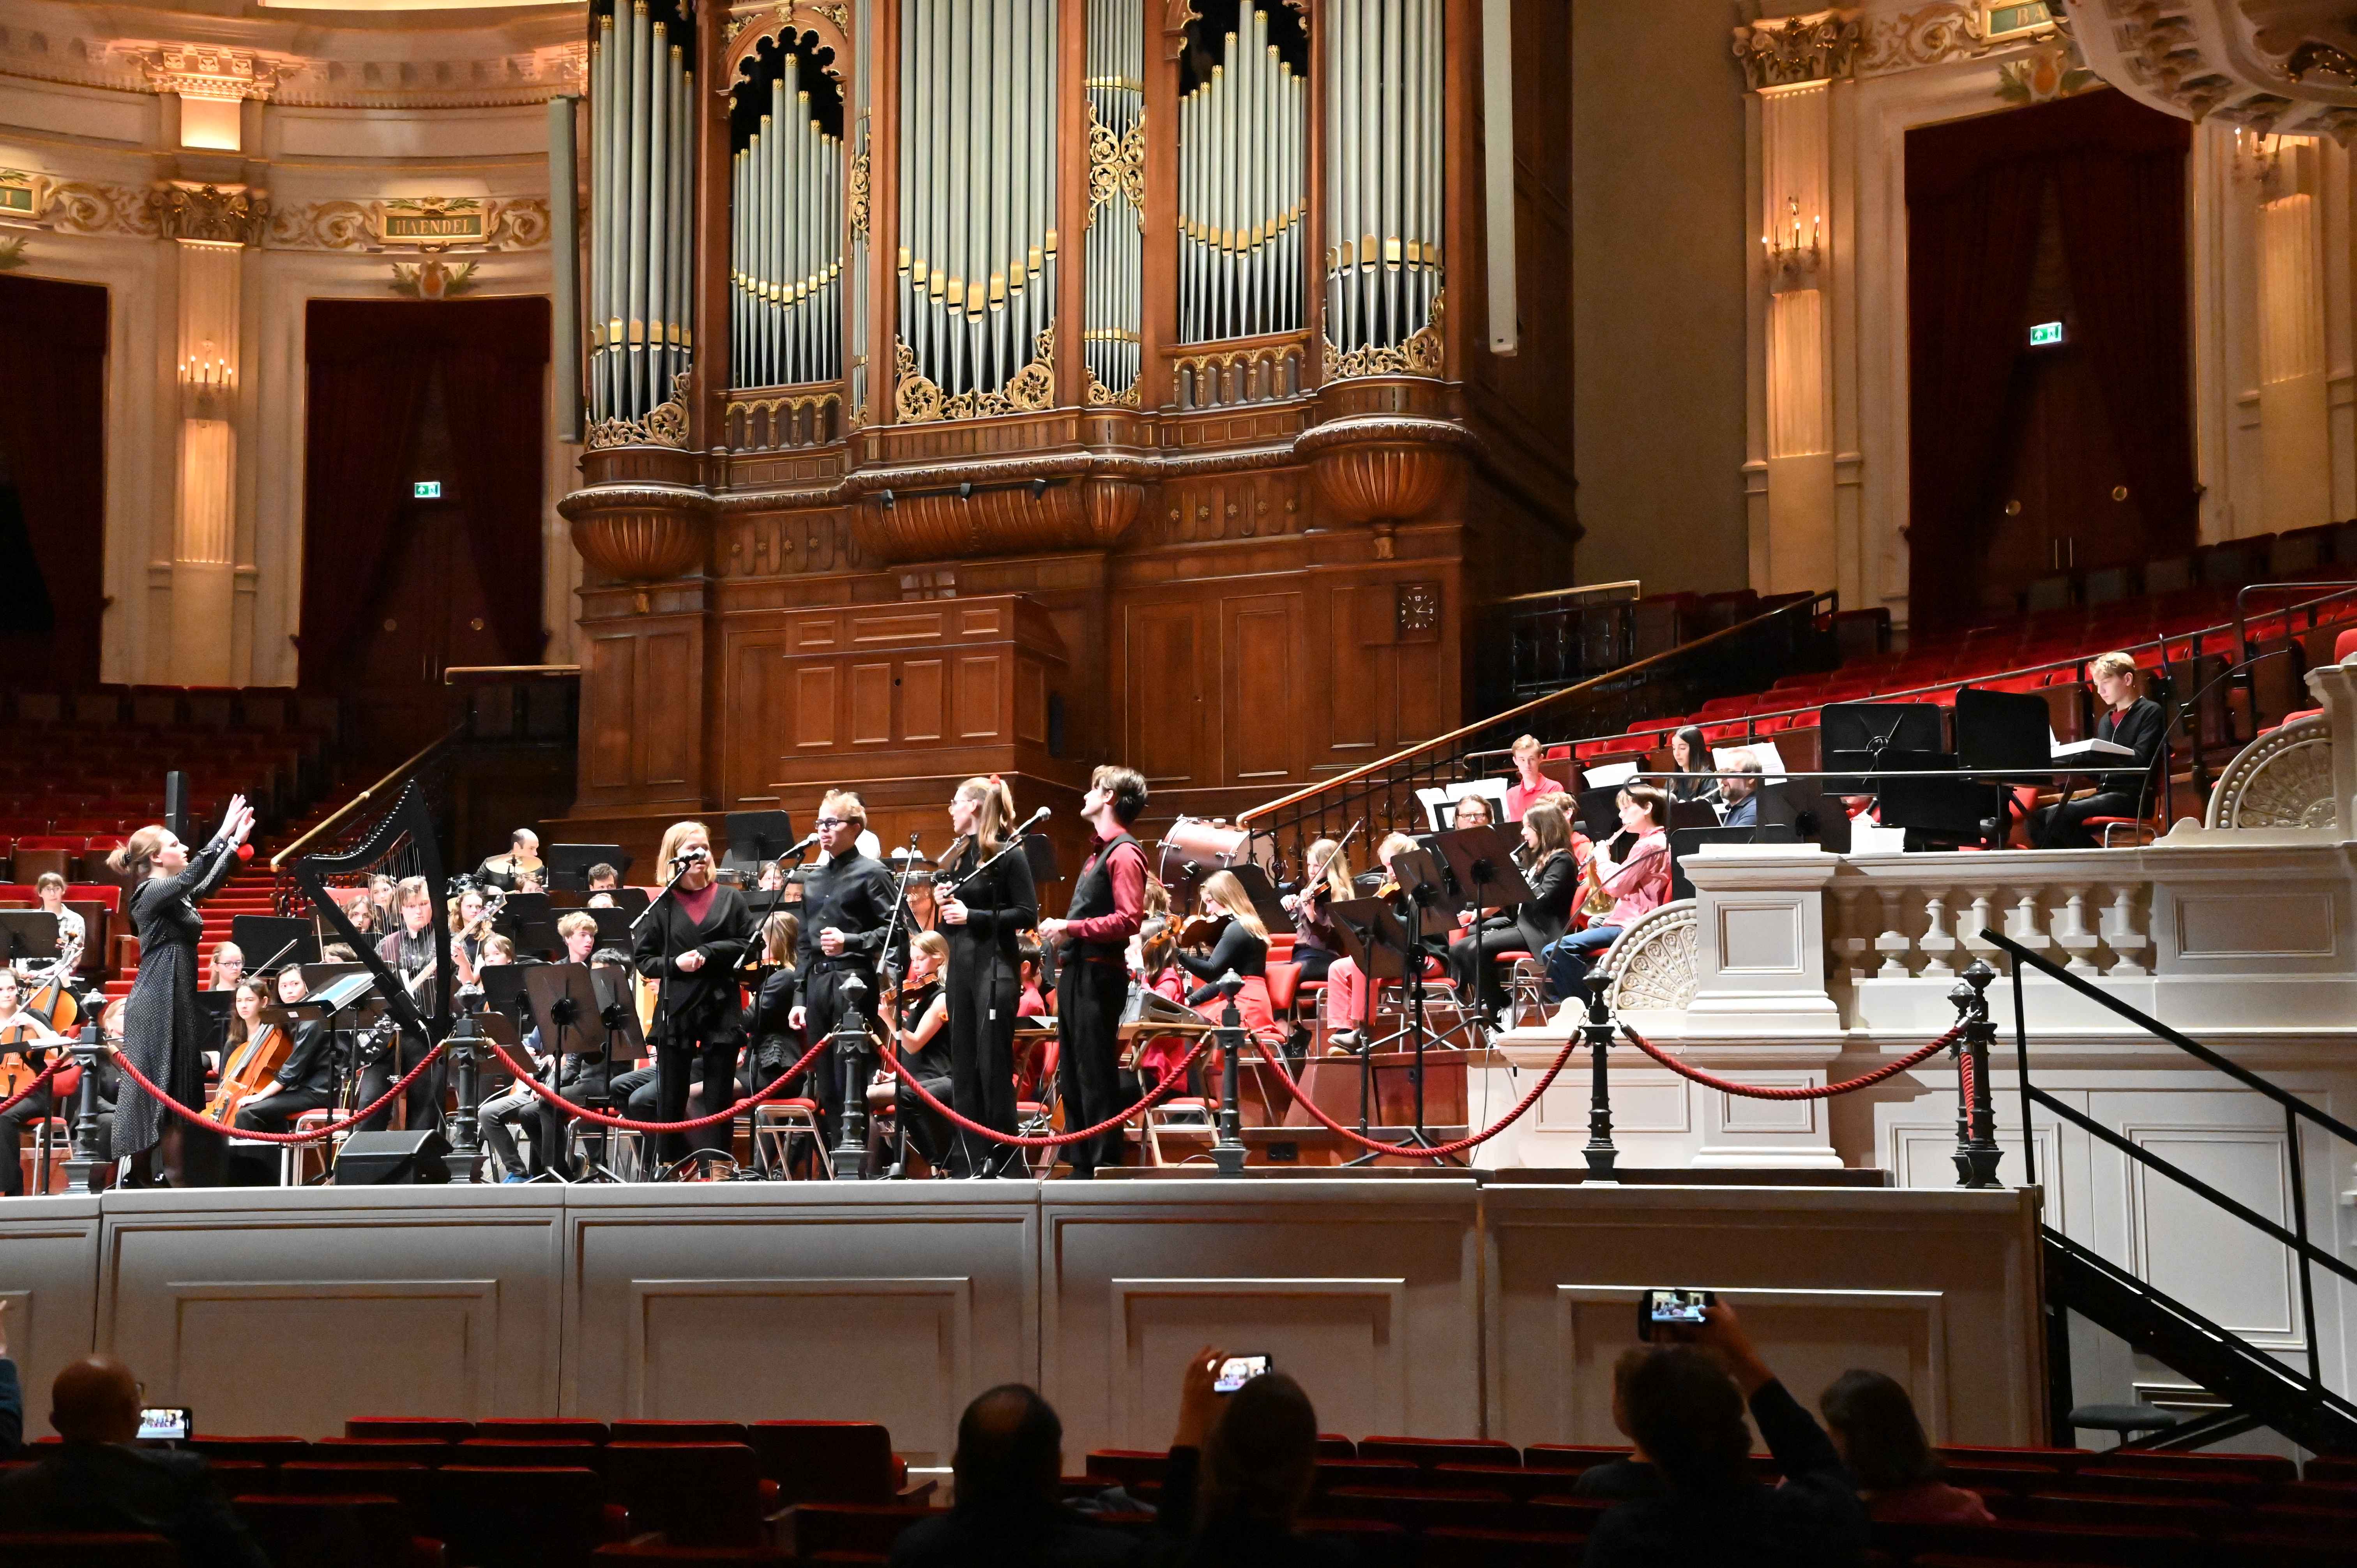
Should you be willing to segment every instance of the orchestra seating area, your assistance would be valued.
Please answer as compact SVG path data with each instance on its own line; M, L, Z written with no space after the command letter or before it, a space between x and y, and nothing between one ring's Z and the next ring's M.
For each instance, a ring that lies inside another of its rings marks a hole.
M521 1568L618 1559L680 1563L884 1563L898 1533L944 1506L936 1480L910 1476L884 1425L857 1422L712 1421L354 1419L340 1438L229 1437L196 1439L253 1533L284 1568ZM2275 1455L1951 1447L1939 1450L1950 1483L1977 1492L1998 1522L1985 1526L1876 1524L1876 1563L1931 1568L2039 1563L2144 1568L2328 1568L2357 1560L2357 1457L2311 1457L2303 1467ZM1625 1448L1459 1439L1325 1435L1302 1530L1339 1540L1385 1568L1559 1568L1576 1563L1609 1499L1574 1494L1580 1471L1627 1455ZM1166 1454L1103 1448L1082 1455L1063 1491L1103 1524L1144 1536L1153 1530ZM33 1539L12 1541L0 1521L0 1560L34 1565L49 1560ZM1772 1460L1754 1459L1760 1479L1776 1478Z

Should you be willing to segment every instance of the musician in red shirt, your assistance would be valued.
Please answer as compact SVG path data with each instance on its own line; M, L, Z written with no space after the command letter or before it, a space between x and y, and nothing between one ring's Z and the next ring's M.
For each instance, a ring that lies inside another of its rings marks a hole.
M1042 921L1039 931L1042 946L1063 945L1058 970L1059 1086L1068 1130L1097 1124L1121 1111L1118 1065L1120 1017L1127 993L1126 943L1144 923L1146 853L1128 831L1148 800L1144 777L1128 768L1098 767L1082 801L1082 814L1092 830L1092 853L1079 870L1067 918ZM1122 1165L1125 1141L1122 1128L1067 1146L1072 1176L1090 1179L1100 1165Z

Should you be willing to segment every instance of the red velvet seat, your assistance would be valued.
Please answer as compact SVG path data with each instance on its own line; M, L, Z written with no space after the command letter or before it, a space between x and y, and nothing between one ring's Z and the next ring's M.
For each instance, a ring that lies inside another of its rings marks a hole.
M431 1502L434 1532L448 1543L455 1561L477 1568L537 1568L540 1563L576 1563L597 1546L607 1527L601 1483L595 1472L584 1467L491 1468L453 1465L433 1473Z
M792 1505L806 1501L882 1504L893 1502L898 1468L887 1428L873 1423L812 1421L770 1421L752 1423L748 1429L748 1442L759 1457L761 1474L780 1486L780 1503Z
M759 1463L752 1447L741 1442L647 1443L622 1440L620 1429L655 1423L616 1423L617 1438L606 1446L604 1470L609 1497L628 1507L638 1528L657 1530L681 1544L750 1544L759 1537L760 1484Z
M178 1568L182 1559L178 1547L162 1536L131 1532L19 1532L0 1530L0 1561L15 1568Z
M393 1439L457 1443L476 1434L476 1423L469 1421L430 1418L395 1417L351 1418L345 1423L345 1437L352 1439Z

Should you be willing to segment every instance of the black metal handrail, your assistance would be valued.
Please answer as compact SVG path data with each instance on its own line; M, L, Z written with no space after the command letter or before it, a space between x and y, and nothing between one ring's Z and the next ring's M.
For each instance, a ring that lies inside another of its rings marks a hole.
M2294 1251L2299 1261L2298 1274L2309 1380L2321 1388L2320 1355L2316 1323L2312 1266L2318 1264L2356 1284L2357 1269L2310 1242L2300 1128L2303 1120L2357 1147L2356 1129L2033 951L1998 929L1984 929L1982 937L2012 956L2018 1082L2022 1104L2025 1171L2033 1185L2036 1181L2029 1108L2038 1104L2144 1166L2162 1174ZM2293 1227L2287 1229L2032 1084L2021 977L2024 964L2100 1004L2153 1036L2174 1046L2279 1106L2285 1115L2292 1197Z

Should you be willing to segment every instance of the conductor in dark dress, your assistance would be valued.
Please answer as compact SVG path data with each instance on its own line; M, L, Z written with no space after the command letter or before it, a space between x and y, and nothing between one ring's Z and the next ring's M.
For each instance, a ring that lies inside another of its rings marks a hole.
M708 832L701 822L682 822L666 831L659 856L664 875L681 874L640 929L633 956L637 972L660 985L653 1045L657 1068L657 1121L685 1120L692 1070L700 1063L708 1115L728 1105L744 1033L737 972L754 938L751 910L737 889L716 883ZM683 1158L692 1147L726 1149L730 1144L730 1125L725 1121L690 1133L661 1133L657 1156L665 1163Z
M170 828L158 824L143 827L107 858L111 868L135 885L129 897L130 914L141 945L140 964L124 1012L122 1057L183 1107L202 1108L204 1020L197 998L203 920L196 906L220 887L238 863L234 852L251 832L255 815L241 795L232 797L215 836L193 856ZM157 1186L154 1160L159 1143L166 1178L175 1187L188 1186L184 1124L126 1075L120 1090L113 1133L113 1153L133 1159L125 1187Z
M1061 949L1058 978L1059 1088L1068 1132L1097 1124L1121 1112L1118 1069L1119 1025L1128 989L1126 942L1143 925L1145 851L1128 831L1147 803L1144 777L1130 768L1108 766L1096 768L1081 811L1092 831L1092 852L1077 875L1067 918L1044 921L1039 929L1043 947ZM1125 1133L1119 1127L1067 1146L1073 1176L1090 1178L1100 1165L1121 1165Z
M865 805L856 793L834 790L824 797L814 827L827 862L803 874L804 893L796 970L802 1000L790 1014L790 1025L813 1045L834 1029L845 1010L844 985L856 976L866 988L859 1008L870 1033L875 1034L880 996L877 972L898 895L892 875L880 862L859 852L857 840L866 826ZM827 1056L813 1066L812 1081L820 1107L823 1142L834 1145L843 1094L840 1065Z

